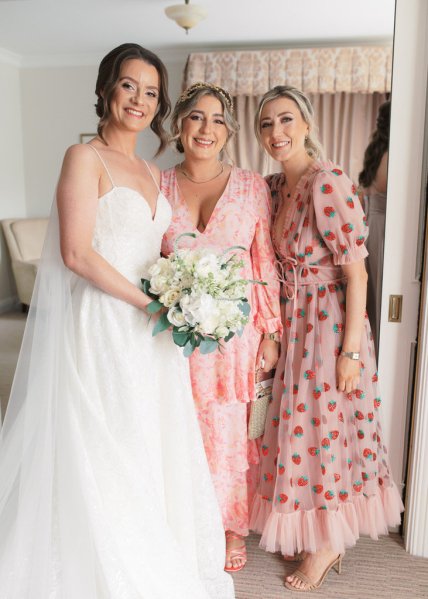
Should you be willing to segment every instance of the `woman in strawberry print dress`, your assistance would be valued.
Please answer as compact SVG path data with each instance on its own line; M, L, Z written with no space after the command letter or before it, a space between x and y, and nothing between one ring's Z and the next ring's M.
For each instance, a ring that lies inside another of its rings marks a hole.
M176 148L184 154L184 160L175 167L163 172L161 176L161 189L170 202L173 211L172 222L164 237L162 251L166 256L173 251L175 241L180 234L192 231L196 238L184 237L179 241L180 247L208 247L219 253L237 245L247 248L242 253L244 278L265 281L267 286L257 284L248 286L251 317L242 334L225 343L222 350L206 355L196 350L189 359L193 394L213 482L222 513L226 539L226 571L238 571L245 565L246 557L244 537L249 533L249 507L258 477L249 474L257 469L259 458L256 443L247 439L247 418L249 405L255 398L255 370L264 362L264 370L269 371L278 360L279 337L282 330L279 299L279 284L275 269L275 258L270 235L270 194L266 183L260 175L223 163L220 157L227 141L237 129L230 95L224 89L205 83L197 83L186 90L179 99L174 110L171 127Z
M266 550L303 558L300 568L285 580L285 585L292 590L307 591L319 587L332 566L339 566L346 547L353 546L361 533L376 538L400 523L401 499L392 478L379 420L380 402L374 348L365 311L367 278L364 261L367 251L364 244L368 228L354 185L337 165L321 159L322 150L316 136L312 107L304 94L293 87L279 86L264 94L256 118L256 134L264 149L282 165L282 172L268 177L273 203L272 237L278 258L278 270L282 283L281 297L284 332L263 444L260 485L252 507L250 527L262 534L260 545Z

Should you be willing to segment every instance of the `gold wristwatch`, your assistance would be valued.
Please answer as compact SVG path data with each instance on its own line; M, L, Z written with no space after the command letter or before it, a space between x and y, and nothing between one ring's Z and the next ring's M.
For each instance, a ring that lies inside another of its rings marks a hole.
M280 335L278 331L276 331L272 333L264 333L262 338L274 341L278 343L280 343L281 342L280 337Z

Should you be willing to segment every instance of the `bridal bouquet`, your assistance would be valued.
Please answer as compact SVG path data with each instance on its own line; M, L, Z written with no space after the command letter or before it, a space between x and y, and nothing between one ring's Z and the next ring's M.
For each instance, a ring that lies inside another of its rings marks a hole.
M235 253L230 254L232 249L246 250L240 246L231 247L220 255L207 248L193 249L177 249L177 243L182 236L197 237L192 233L185 233L177 238L173 253L167 258L160 257L149 269L150 279L142 279L143 291L154 300L146 307L151 314L163 311L153 328L153 335L172 327L173 340L179 346L184 348L184 355L189 357L197 346L203 354L210 353L221 346L221 341L227 342L236 334L240 335L249 317L250 307L245 294L247 284L257 282L243 279L240 273L244 263Z

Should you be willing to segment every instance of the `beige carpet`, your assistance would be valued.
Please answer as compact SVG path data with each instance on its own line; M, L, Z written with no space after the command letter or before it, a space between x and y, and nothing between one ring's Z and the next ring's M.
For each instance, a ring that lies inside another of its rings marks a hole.
M334 570L330 572L323 586L315 593L316 597L327 599L428 599L428 560L411 556L404 551L401 536L394 534L377 542L361 538L356 547L348 552L343 562L342 575L338 576ZM268 554L258 549L258 536L252 535L248 542L248 563L244 570L234 575L237 599L282 599L288 597L302 597L302 593L292 592L283 587L283 580L286 574L292 572L295 565L284 562L279 555ZM17 312L0 315L0 391L3 415L10 389L25 322L25 316Z

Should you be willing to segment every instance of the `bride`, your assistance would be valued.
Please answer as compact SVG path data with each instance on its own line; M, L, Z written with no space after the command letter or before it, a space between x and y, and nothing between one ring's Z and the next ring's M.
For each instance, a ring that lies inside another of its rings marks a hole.
M171 219L169 203L159 191L159 170L134 156L137 134L149 126L160 139L160 152L166 141L162 124L169 111L166 70L157 56L135 44L123 44L109 53L101 62L96 88L97 97L98 134L88 145L75 145L66 152L7 413L1 435L0 456L0 599L233 599L233 580L224 571L224 535L193 406L187 363L167 333L154 337L145 308L150 300L139 288L140 279L159 255L162 236Z

